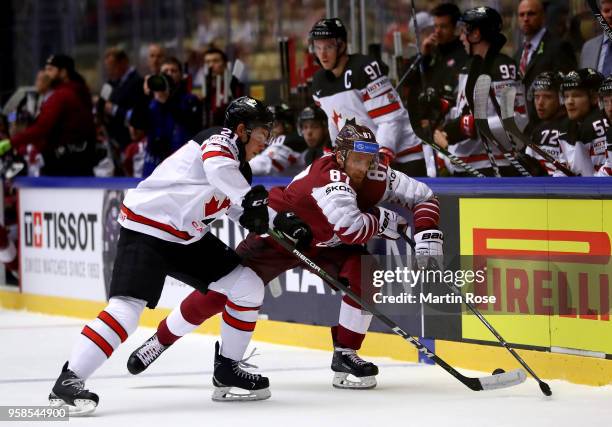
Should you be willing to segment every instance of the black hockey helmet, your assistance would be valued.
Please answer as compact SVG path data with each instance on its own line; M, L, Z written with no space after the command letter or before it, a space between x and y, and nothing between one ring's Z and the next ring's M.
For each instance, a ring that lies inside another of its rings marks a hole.
M356 124L355 120L347 120L345 124L339 132L335 140L334 152L340 152L343 160L347 158L350 151L366 153L372 154L374 157L373 165L378 162L379 146L375 138L374 132L369 129L368 127Z
M309 33L309 41L315 40L334 38L332 39L340 39L347 43L347 31L342 21L338 18L326 18L318 21L315 24L311 29Z
M580 89L594 92L598 91L604 80L603 75L597 71L591 68L584 68L576 71L572 71L565 75L560 87L561 93L571 89Z
M261 101L255 99L248 96L242 96L230 102L226 109L225 114L224 126L235 131L239 124L242 123L246 126L248 134L256 127L271 128L273 119L272 115Z
M608 96L612 95L612 75L611 75L607 77L603 80L603 81L599 88L598 93L600 97Z
M479 29L483 39L484 39L490 42L501 42L505 43L506 39L501 33L503 24L502 18L498 11L488 6L483 6L469 9L462 14L460 21L466 28L468 32L470 32L477 28Z
M561 84L562 84L564 77L563 73L559 72L546 71L538 74L532 83L529 89L528 95L528 99L531 100L533 99L536 91L544 90L553 91L559 93Z
M303 109L300 113L298 117L298 128L300 129L305 121L311 120L321 122L322 125L325 126L327 125L327 117L324 111L319 107L315 105L311 105L313 106L308 106Z
M267 107L272 116L273 121L281 122L293 125L295 120L292 109L286 104L282 103L281 104L273 105Z

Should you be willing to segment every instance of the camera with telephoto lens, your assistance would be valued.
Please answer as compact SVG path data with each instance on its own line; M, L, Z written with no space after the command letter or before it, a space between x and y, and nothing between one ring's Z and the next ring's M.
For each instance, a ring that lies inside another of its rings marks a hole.
M151 92L163 92L167 91L171 93L174 88L174 83L173 79L169 76L162 73L160 74L152 75L148 77L146 81L147 87Z

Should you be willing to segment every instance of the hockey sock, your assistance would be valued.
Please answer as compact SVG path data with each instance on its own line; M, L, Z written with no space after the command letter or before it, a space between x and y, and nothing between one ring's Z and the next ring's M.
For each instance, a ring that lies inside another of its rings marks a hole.
M234 286L229 290L228 299L223 310L221 326L221 332L222 344L220 353L223 356L233 360L240 360L242 359L250 341L255 328L259 310L263 301L264 293L264 283L254 271L248 267L244 267Z
M172 311L168 317L160 322L157 332L158 339L161 344L167 346L172 344L180 338L195 329L206 320L214 315L222 312L227 299L225 295L210 289L206 294L196 291L193 292L184 299L181 304Z
M361 346L372 319L372 315L356 306L354 302L345 296L342 301L340 309L339 321L339 325L332 329L332 335L338 346L358 350Z
M90 376L111 356L113 352L136 328L141 314L147 302L145 301L129 297L111 297L107 307L91 322L84 327L72 351L69 361L69 368L82 379L86 379Z

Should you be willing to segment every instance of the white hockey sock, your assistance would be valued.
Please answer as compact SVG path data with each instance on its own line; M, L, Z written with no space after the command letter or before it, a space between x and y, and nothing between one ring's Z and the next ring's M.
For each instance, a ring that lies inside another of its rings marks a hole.
M340 325L349 330L359 334L365 334L369 328L372 318L372 314L350 305L343 300L341 304L339 319L339 325Z
M112 297L107 307L92 321L84 327L72 351L69 361L69 368L81 378L86 379L90 376L111 356L113 352L136 328L141 314L147 302L145 301L129 297Z
M259 310L263 301L264 293L264 283L251 268L244 268L235 284L229 291L228 299L225 306L222 316L221 329L222 346L220 351L222 356L235 360L240 360L242 359L250 341L255 328Z

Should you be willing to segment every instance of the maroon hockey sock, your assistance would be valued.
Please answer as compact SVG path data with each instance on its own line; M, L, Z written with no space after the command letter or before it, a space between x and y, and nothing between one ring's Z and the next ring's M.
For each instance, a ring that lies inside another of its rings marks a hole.
M180 338L180 336L177 336L171 333L166 323L166 319L163 319L158 326L157 332L158 340L162 345L167 346L172 344Z
M340 325L337 326L332 327L332 336L336 345L343 348L347 348L355 350L359 350L362 344L366 334L361 334L350 330Z
M205 294L198 291L192 292L188 297L184 299L180 306L180 311L184 320L190 324L195 325L200 325L206 320L214 315L222 312L224 308L227 299L226 295L210 290ZM167 326L166 319L159 323L157 334L159 342L164 345L171 345L181 337L172 333Z

